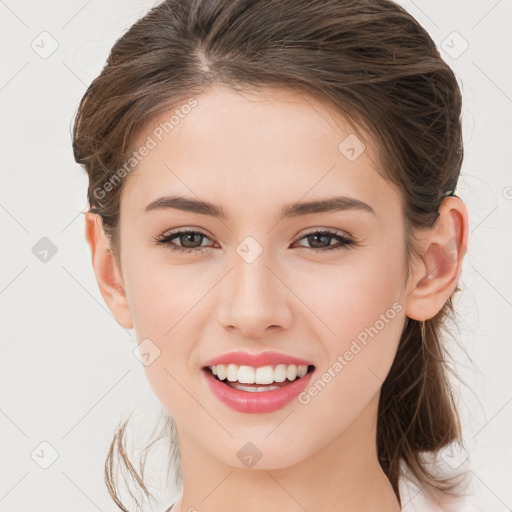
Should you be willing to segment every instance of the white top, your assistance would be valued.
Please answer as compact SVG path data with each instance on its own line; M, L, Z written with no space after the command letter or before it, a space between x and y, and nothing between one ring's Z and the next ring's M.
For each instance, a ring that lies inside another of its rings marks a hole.
M435 498L430 497L424 490L419 489L415 483L403 476L399 481L399 491L402 505L401 512L460 512L462 509L465 512L476 512L480 509L473 508L473 504L467 502L468 493L466 493L458 498L451 498L441 493L437 493ZM462 487L468 483L461 482Z

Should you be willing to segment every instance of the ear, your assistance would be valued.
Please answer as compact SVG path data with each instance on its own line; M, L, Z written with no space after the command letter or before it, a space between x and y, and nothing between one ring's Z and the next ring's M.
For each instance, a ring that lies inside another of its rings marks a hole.
M108 239L104 231L101 216L88 211L85 215L85 237L91 252L93 266L97 281L103 298L118 323L128 329L133 328L133 323L126 296L122 277Z
M456 196L449 196L444 199L440 207L438 220L432 229L423 231L420 244L423 250L424 258L416 263L405 300L405 308L406 316L412 319L423 321L434 317L442 308L455 289L462 268L462 264L468 241L468 218L466 206L462 200Z

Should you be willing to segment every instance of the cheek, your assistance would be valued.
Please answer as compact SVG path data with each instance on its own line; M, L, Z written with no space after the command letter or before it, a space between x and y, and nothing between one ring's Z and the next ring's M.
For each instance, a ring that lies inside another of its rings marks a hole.
M313 275L306 276L295 285L297 292L317 315L324 325L322 337L330 348L330 351L343 349L354 338L358 337L364 341L365 331L376 324L381 340L389 339L394 340L401 331L400 319L404 319L402 286L403 276L403 261L399 254L391 254L386 249L376 250L371 249L359 253L337 265L326 267ZM397 316L399 321L394 321Z
M403 298L401 294L402 285L401 278L401 269L386 263L376 262L375 265L354 271L344 282L339 290L338 325L339 332L343 339L360 337L358 338L364 341L364 333L370 330L380 339L382 344L386 340L394 337L397 329L388 329L392 325L401 323L395 321L397 316L403 319ZM372 327L376 328L379 332L375 333Z
M160 263L148 263L149 258L136 258L128 270L129 278L129 304L134 320L135 330L143 337L152 337L165 343L185 324L190 323L190 315L193 315L199 301L207 289L207 280L198 278L198 267L194 265L167 265ZM142 266L140 259L146 262Z
M215 276L202 275L197 265L173 265L152 261L152 255L134 252L137 256L126 261L126 273L129 277L127 288L128 301L138 342L144 341L152 351L158 355L150 365L145 365L144 369L149 382L155 393L170 412L181 407L190 407L190 397L179 384L186 383L188 391L192 392L197 380L197 361L191 357L195 350L201 335L201 327L204 323L205 307L207 300L206 294L214 282Z
M317 295L315 300L320 301L322 319L331 330L322 335L325 354L321 360L321 381L318 386L320 390L327 381L329 390L322 397L326 405L332 400L339 401L340 397L351 397L344 405L348 409L366 404L382 385L393 362L404 325L405 317L402 292L403 266L404 261L397 251L391 255L387 250L366 252L369 257L359 258L348 266L341 267L334 272L328 288L329 292L321 298Z

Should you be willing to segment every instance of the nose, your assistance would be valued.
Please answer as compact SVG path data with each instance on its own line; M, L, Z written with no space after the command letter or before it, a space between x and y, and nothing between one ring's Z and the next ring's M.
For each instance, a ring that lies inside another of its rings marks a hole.
M270 268L268 260L263 254L250 264L236 254L234 261L234 267L227 278L226 288L223 292L223 299L219 314L219 320L222 326L228 329L238 329L243 336L255 338L260 337L270 328L288 328L293 317L287 302L291 294L274 269Z

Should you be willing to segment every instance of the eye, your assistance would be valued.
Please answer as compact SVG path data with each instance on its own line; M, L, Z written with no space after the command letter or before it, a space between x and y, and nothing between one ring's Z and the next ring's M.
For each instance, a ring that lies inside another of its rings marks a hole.
M336 232L327 230L316 231L312 231L303 236L299 240L307 239L309 244L312 242L313 247L310 248L319 251L328 251L338 249L347 249L358 244L352 239L345 235L342 235ZM329 245L328 240L334 239L338 241L338 245ZM321 247L326 244L327 242L327 247Z
M160 245L166 246L175 251L191 253L201 253L204 246L202 243L205 239L209 239L208 235L198 230L186 229L176 231L167 233L160 237L155 238L155 242ZM307 233L298 240L306 240L312 245L311 250L320 251L328 251L338 249L348 249L353 246L357 245L357 242L349 237L330 230L318 230ZM338 241L337 245L331 245L332 238ZM178 239L181 245L177 245L173 240ZM304 246L299 247L308 248Z
M155 241L160 245L168 246L171 250L190 253L193 252L202 252L202 247L201 243L204 238L209 238L206 234L200 231L188 229L185 229L165 234L161 237L155 238ZM184 246L179 246L172 242L175 239L179 239L179 242ZM200 246L196 246L198 242Z

